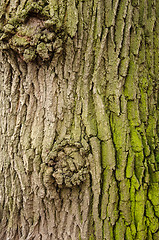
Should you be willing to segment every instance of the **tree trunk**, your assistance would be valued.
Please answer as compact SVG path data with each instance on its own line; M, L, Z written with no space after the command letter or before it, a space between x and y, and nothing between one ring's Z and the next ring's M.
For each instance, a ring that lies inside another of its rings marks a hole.
M0 221L0 239L7 240L94 240L104 239L109 240L155 240L159 239L159 123L159 97L158 93L159 65L159 1L147 0L123 0L110 1L98 0L94 1L62 0L37 1L27 0L2 0L0 4L0 57L1 61L0 74Z

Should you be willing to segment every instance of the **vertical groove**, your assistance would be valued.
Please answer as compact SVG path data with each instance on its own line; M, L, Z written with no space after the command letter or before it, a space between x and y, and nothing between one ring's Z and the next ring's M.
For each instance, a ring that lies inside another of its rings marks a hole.
M0 239L57 239L61 240L74 239L89 240L102 239L111 240L115 239L138 240L150 239L155 240L159 238L159 210L158 203L159 193L158 162L159 158L158 133L158 54L159 50L158 37L159 33L158 14L159 7L157 1L143 0L122 1L114 0L105 1L101 0L89 1L62 0L58 1L1 1L0 63L0 162ZM37 39L27 32L30 28L35 29L34 34ZM21 30L27 28L26 33Z

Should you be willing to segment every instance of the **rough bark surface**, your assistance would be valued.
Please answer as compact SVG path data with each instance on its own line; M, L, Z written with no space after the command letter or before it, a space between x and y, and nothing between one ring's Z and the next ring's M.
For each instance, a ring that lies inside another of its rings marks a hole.
M45 0L41 1L23 0L0 0L0 7L0 156L0 239L7 240L79 240L98 240L102 239L111 240L155 240L159 239L159 96L159 0L145 0L114 0L87 0Z

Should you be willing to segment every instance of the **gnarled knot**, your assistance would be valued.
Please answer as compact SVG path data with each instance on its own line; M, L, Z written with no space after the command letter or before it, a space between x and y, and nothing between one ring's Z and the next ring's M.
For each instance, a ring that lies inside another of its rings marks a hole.
M80 148L74 145L65 145L65 146L50 153L49 156L47 164L48 166L53 168L53 171L52 176L54 181L57 185L57 186L61 188L64 187L70 187L80 185L86 178L87 173L88 175L88 167L87 158L88 152L85 152L83 148Z
M18 26L14 26L13 23L8 23L5 25L3 31L5 32L2 34L0 34L0 48L5 49L9 48L13 50L19 54L20 58L24 60L25 62L29 62L35 60L39 56L43 61L47 61L52 58L54 54L60 54L63 50L63 44L67 36L66 35L61 25L57 26L58 24L50 20L44 20L37 17L32 17L30 16L28 20L28 18L22 23Z

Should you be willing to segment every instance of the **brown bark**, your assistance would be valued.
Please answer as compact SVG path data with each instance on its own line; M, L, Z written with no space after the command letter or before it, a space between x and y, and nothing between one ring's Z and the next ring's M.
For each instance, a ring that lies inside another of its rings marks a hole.
M159 108L158 85L159 73L158 69L159 49L158 37L159 33L159 1L130 1L126 0L118 1L76 1L72 0L62 1L14 1L1 1L0 35L1 57L0 80L0 192L0 239L69 240L93 240L150 239L157 240L159 236L159 175L158 164L159 160L158 131Z

